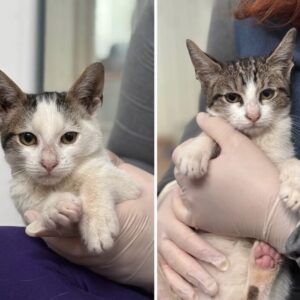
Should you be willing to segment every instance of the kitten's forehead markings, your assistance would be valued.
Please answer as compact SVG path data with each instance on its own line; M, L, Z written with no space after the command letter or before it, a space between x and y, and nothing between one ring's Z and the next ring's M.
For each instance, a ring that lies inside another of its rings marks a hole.
M257 87L254 82L255 81L251 80L246 83L246 85L244 95L244 102L246 106L251 105L249 106L257 105L258 102L257 97Z
M236 66L239 76L240 74L241 80L243 85L246 85L246 74L242 66L240 61L238 61L236 62Z
M55 99L46 99L44 96L40 96L44 98L39 99L36 111L33 116L32 122L32 126L34 130L38 132L46 142L50 142L54 138L57 133L61 131L64 126L64 118L62 113L58 109ZM52 96L55 97L57 96Z

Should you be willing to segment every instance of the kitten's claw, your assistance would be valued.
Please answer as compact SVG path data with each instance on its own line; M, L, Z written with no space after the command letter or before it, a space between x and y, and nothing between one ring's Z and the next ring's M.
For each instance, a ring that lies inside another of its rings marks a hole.
M83 220L81 228L82 237L87 248L89 252L93 253L98 254L112 247L114 242L114 237L116 237L119 232L119 225L118 218L115 212L113 210L109 213L101 215L97 215L96 217L90 218L87 216L83 216Z
M280 177L280 183L281 181L279 196L280 198L285 204L289 209L295 212L300 212L300 163L297 159L287 162L281 170Z
M175 150L173 154L173 159L175 164L177 168L180 173L189 177L193 179L200 178L206 174L208 169L208 166L211 154L201 149L196 148L191 144L182 145L178 146Z

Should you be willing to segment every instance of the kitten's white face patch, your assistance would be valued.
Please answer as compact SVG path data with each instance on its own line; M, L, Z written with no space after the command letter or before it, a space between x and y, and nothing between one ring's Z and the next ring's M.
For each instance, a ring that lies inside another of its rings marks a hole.
M70 119L62 109L59 109L56 103L56 99L38 99L36 110L31 118L22 130L22 132L29 132L35 135L37 139L37 144L32 146L27 146L20 144L21 148L21 153L25 161L24 166L26 175L41 184L46 185L51 185L56 184L64 178L72 173L81 160L98 150L101 146L101 133L99 130L98 125L93 119L89 120L79 119L75 121ZM77 138L74 143L66 144L62 142L62 136L68 132L74 132L78 133ZM56 166L50 171L45 168L45 160Z
M38 133L45 143L50 143L55 141L55 137L63 131L65 126L65 122L64 117L62 113L58 111L58 107L54 101L48 101L44 100L40 102L34 115L30 126L32 130Z
M244 91L241 95L242 96L243 104L237 103L229 105L228 110L228 119L231 124L236 128L240 130L244 131L248 133L255 132L259 131L269 126L274 120L274 116L272 106L266 102L262 104L259 99L260 95L260 91L258 87L253 80L249 80L246 84Z

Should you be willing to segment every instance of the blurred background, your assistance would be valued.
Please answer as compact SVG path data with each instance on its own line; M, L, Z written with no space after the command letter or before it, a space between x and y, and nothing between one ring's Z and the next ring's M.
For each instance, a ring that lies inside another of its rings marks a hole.
M158 182L166 170L170 162L170 157L174 147L178 142L183 132L185 126L198 111L198 104L200 92L200 83L195 78L195 73L187 51L185 42L187 38L191 39L197 43L202 50L206 50L208 32L212 9L214 1L212 0L205 1L195 0L181 1L183 0L163 0L157 2L157 122L158 152L157 150L158 166Z
M34 93L44 91L64 91L68 89L86 67L93 62L100 61L104 63L106 71L106 81L104 91L104 102L100 114L102 130L106 139L111 131L115 116L125 58L131 33L135 25L137 16L145 4L145 0L28 0L24 1L16 0L0 0L0 34L1 38L0 57L0 68L10 77L26 92ZM3 153L1 148L0 153L0 225L22 225L21 217L15 211L13 204L9 196L10 169L5 162Z

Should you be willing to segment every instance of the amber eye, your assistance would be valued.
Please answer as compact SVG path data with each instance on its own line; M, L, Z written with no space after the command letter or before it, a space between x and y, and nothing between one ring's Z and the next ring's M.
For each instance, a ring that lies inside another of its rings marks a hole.
M18 135L19 139L19 140L23 145L28 146L32 146L37 144L37 139L35 135L29 132L23 132L25 133L21 133Z
M68 132L64 134L61 138L61 142L64 144L71 144L75 142L77 138L78 134L77 132Z
M268 100L273 98L275 93L275 90L269 88L264 90L260 93L260 100Z
M228 93L225 95L225 99L230 103L242 102L241 101L241 96L235 93Z

